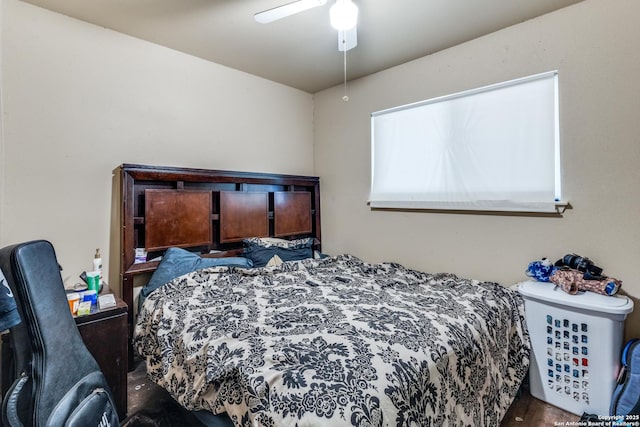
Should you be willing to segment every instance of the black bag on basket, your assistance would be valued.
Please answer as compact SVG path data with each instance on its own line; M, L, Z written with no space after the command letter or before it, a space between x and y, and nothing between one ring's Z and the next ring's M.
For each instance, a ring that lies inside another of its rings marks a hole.
M614 390L610 407L610 415L617 416L640 415L640 339L633 339L627 342L622 352L621 359L622 367Z
M119 425L118 415L107 383L96 362L83 343L70 311L54 250L49 242L40 240L11 246L0 250L0 267L14 296L22 322L10 329L17 378L2 401L2 422L3 426L52 427L64 426L75 427L114 427Z

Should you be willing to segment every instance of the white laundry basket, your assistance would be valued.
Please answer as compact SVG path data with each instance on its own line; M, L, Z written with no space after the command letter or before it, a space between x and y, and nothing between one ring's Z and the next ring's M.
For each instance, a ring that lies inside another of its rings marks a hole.
M633 301L624 296L607 296L589 292L580 292L575 295L568 294L552 283L526 281L516 285L525 302L525 316L531 340L532 350L529 374L531 395L579 416L585 412L600 415L607 415L620 364L620 357L624 335L624 319L633 309Z

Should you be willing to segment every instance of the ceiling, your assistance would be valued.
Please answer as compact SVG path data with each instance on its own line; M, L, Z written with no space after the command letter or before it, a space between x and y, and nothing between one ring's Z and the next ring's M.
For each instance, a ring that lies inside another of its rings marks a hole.
M329 25L329 9L334 0L329 0L327 4L269 24L259 24L254 21L254 13L287 3L293 0L22 0L28 3L199 57L311 93L342 83L344 54L338 51L337 32ZM358 46L347 53L347 79L358 78L427 55L581 1L577 0L353 0L359 6Z

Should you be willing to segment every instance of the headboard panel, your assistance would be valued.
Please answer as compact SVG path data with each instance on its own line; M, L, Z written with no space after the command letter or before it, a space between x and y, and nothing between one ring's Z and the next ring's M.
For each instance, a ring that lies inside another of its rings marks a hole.
M219 194L220 205L219 209L220 213L219 224L220 222L220 243L238 242L247 237L269 237L269 193L265 192L241 192L221 191Z
M278 237L293 236L308 233L312 233L312 227L311 216L304 214L312 209L311 196L310 192L280 192L273 192L274 202L274 236Z
M142 245L147 252L162 251L172 246L183 247L195 247L211 245L212 241L212 194L208 191L190 191L147 189L145 193L144 226L144 242L138 240L138 245Z
M168 246L177 246L199 251L206 256L224 256L237 255L242 251L242 238L264 236L291 238L314 237L317 242L316 249L320 250L321 232L319 178L311 176L301 176L126 164L120 166L122 211L121 238L122 255L120 268L122 284L122 297L129 307L129 323L133 322L133 297L134 277L139 274L153 272L158 265L157 261L135 262L136 248L147 248L147 260L162 254Z

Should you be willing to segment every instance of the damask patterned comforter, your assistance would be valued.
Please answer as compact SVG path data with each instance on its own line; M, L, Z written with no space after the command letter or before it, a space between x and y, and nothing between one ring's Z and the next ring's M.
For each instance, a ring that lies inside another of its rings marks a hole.
M420 273L395 264L368 264L350 255L286 263L281 266L246 270L223 267L205 269L180 277L150 294L139 313L133 345L146 360L149 378L169 391L186 409L228 413L236 426L498 426L526 374L529 363L529 338L523 323L523 305L518 293L496 284L460 279L453 275Z

